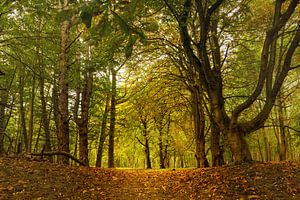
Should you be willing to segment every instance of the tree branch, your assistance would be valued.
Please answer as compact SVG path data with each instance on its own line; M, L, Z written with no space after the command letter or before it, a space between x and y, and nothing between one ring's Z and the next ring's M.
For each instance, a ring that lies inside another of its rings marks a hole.
M224 1L225 0L218 0L208 9L208 13L207 14L209 18L220 6Z
M75 43L80 36L81 36L82 32L79 32L77 36L72 40L74 41L70 41L72 42L66 47L66 51Z
M29 155L35 156L39 156L43 157L44 155L47 156L61 155L66 157L69 158L77 163L82 166L86 166L87 165L72 155L66 152L60 151L54 151L52 152L46 152L36 153L32 153Z
M263 89L266 78L268 75L267 70L270 60L269 61L270 53L270 48L272 44L276 38L274 38L276 35L287 22L290 18L291 16L294 12L296 7L299 2L299 0L292 0L287 10L284 14L280 15L280 19L276 21L275 22L272 27L269 31L267 31L263 48L261 55L261 67L259 77L256 88L247 100L235 108L233 112L232 113L232 117L233 121L236 121L239 114L252 105L260 94ZM281 84L279 85L276 85L282 82L277 80L285 79L282 76L286 74L287 74L287 69L282 69L281 78L278 77L274 84L275 90L274 89L273 87L272 92L273 94L276 89L277 90L280 85L281 88ZM256 118L252 120L254 122L255 120L262 121L257 119L260 119L266 118L264 113L260 113ZM285 63L285 65L284 63L285 68L290 66ZM268 103L268 106L270 106L272 105ZM275 96L273 95L272 94L268 96ZM268 108L266 111L270 109L269 107ZM262 118L262 114L263 115L265 116Z
M169 0L163 0L166 5L169 9L177 21L178 22L180 22L179 16L175 9L174 8L168 1Z
M145 147L145 145L137 136L135 137L141 145Z

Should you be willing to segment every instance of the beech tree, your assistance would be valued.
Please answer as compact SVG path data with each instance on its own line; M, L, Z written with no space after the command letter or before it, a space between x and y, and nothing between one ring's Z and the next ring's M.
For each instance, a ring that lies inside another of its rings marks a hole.
M281 87L289 71L293 69L293 56L299 44L300 36L299 22L295 22L291 25L288 23L292 23L293 16L300 0L292 0L285 2L278 0L275 1L272 23L268 25L261 54L260 71L256 86L252 93L244 102L237 106L230 114L226 111L223 91L224 79L222 76L222 69L226 63L220 63L216 62L216 58L220 52L214 52L213 46L209 46L209 39L213 37L213 26L215 22L214 18L219 18L218 12L223 9L226 9L227 4L233 3L238 11L242 2L227 2L223 0L218 0L213 2L207 1L198 1L186 0L181 4L175 6L175 1L163 0L164 3L175 19L176 19L181 40L185 53L191 65L196 67L199 79L202 86L208 95L213 115L213 120L217 123L221 130L225 133L233 155L236 162L246 162L252 160L250 152L245 136L262 127L273 107ZM239 120L241 114L254 104L258 98L265 90L266 96L265 103L262 110L249 120ZM285 34L286 37L290 39L280 60L275 59L278 55L277 45L280 41L278 35ZM198 30L194 36L191 30L190 18L195 17L199 20L197 24ZM285 28L288 25L290 29L288 33ZM227 26L219 23L218 27ZM222 60L227 58L225 53ZM216 45L221 45L220 40Z
M69 113L68 98L69 94L68 93L69 89L68 85L69 79L68 81L69 67L69 58L68 54L70 46L70 30L72 25L72 21L71 16L68 16L64 19L63 19L60 25L60 46L58 68L59 72L58 79L58 99L57 106L58 112L57 110L58 116L58 126L57 124L58 130L57 134L58 142L58 151L61 151L69 153L70 152L69 141L69 122L70 118ZM60 12L66 13L70 13L70 9L71 4L69 0L64 0L63 2L59 1L59 6ZM68 164L69 162L68 158L63 156L58 157L60 163Z
M13 1L5 0L0 5L0 155L20 153L51 156L52 161L68 164L70 159L82 165L118 167L140 167L151 168L219 166L233 161L246 162L255 159L263 161L298 159L299 126L299 74L299 0L241 0L235 1L213 0L154 0L82 1L60 0L55 2L48 0Z
M92 93L93 81L93 75L92 68L88 65L86 70L85 68L82 73L83 75L83 80L81 83L80 78L81 74L80 69L80 58L78 63L79 73L79 77L77 81L76 94L75 104L74 109L74 120L78 127L79 137L79 157L82 162L87 166L89 165L88 150L88 132L89 113L91 97ZM91 59L91 55L87 55L88 59ZM80 109L80 117L79 114L79 107ZM91 51L87 53L91 54ZM83 85L83 87L80 86Z
M1 95L0 108L0 119L1 117L0 124L0 155L3 155L4 153L4 142L5 126L5 110L7 95L2 91L5 91L5 88L0 88ZM0 76L4 76L6 74L3 72L1 72Z

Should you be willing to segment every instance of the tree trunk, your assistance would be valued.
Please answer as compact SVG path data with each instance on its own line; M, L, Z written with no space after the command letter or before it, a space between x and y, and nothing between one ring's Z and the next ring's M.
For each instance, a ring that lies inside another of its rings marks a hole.
M47 108L47 99L45 95L45 73L44 56L43 49L40 47L42 46L41 35L42 31L41 20L38 20L37 25L38 29L37 34L37 36L38 34L36 47L37 47L36 55L37 65L39 68L39 73L40 73L38 78L39 84L41 108L42 113L41 114L41 124L39 129L41 129L41 125L43 127L45 138L45 142L43 146L44 151L49 152L51 151L51 140L49 120ZM49 161L53 162L53 158L49 156Z
M39 151L39 150L38 147L39 149L39 144L41 132L42 126L42 120L41 120L37 135L35 143L34 150L35 153Z
M81 83L81 63L80 52L77 52L76 57L77 65L78 65L75 80L77 81L76 94L76 96L74 108L74 119L76 124L77 124L79 132L79 157L82 162L87 166L89 166L88 147L88 125L89 117L90 101L92 92L93 78L93 74L91 70L92 69L87 69L84 73L84 78ZM91 54L90 47L88 53L87 57L90 61L91 58ZM79 106L80 104L80 114L81 112L80 117L78 116ZM83 85L84 84L83 88L81 88L81 85L83 81ZM81 95L81 104L80 101L80 93Z
M257 141L258 149L260 158L260 162L261 161L265 160L263 158L263 153L260 141L258 134L257 137Z
M0 95L1 93L0 100L0 156L3 156L5 154L4 147L4 140L6 125L5 109L7 104L8 98L8 94L7 90L0 90Z
M19 98L20 110L21 126L21 130L23 137L25 148L26 153L30 152L29 151L29 144L27 132L26 125L26 113L24 105L24 97L25 75L25 68L23 67L21 67L19 77Z
M83 125L79 126L79 157L82 162L87 166L89 165L88 152L88 127L86 126L81 126Z
M54 82L53 86L52 95L52 102L53 112L53 116L55 124L55 131L57 137L59 134L59 116L58 99L58 88L56 83ZM53 146L57 146L54 140L54 142Z
M223 152L224 152L223 147L220 146L220 129L216 123L216 122L213 121L213 119L211 119L211 147L212 161L212 165L213 167L217 166L221 166L224 165L225 161L224 163Z
M295 153L292 142L293 141L291 135L290 131L291 130L287 129L287 148L288 146L287 153L287 159L292 160L296 159L294 157L294 151Z
M68 97L68 51L69 39L71 24L70 20L66 20L61 23L60 36L60 42L59 65L59 76L58 83L59 87L58 104L58 133L57 137L58 139L58 151L62 151L65 152L70 153L69 142L69 120ZM69 160L67 157L59 155L58 158L58 163L69 164ZM68 0L64 0L63 10L68 10Z
M48 116L47 108L47 104L45 95L45 91L44 76L43 71L39 78L40 92L41 109L42 111L42 122L44 130L45 138L45 142L44 147L45 151L50 152L51 150L50 130ZM52 160L52 157L51 158Z
M203 106L203 102L201 89L197 88L194 88L192 92L192 102L194 126L195 139L196 147L196 152L195 156L197 161L197 167L200 168L206 167L210 166L206 158L205 147L205 118Z
M164 111L161 112L157 114L159 115L156 117L154 117L155 124L159 134L158 137L159 156L160 167L161 169L165 169L167 164L169 163L166 163L168 152L168 140L167 138L164 142L163 136L165 132L165 136L168 137L170 126L170 113L168 113ZM166 129L163 128L167 127L166 128Z
M147 130L144 130L144 134L145 142L144 148L146 161L146 167L147 169L151 169L152 168L151 164L150 151L149 141L148 134Z
M159 145L158 143L159 147L159 155L160 161L159 159L160 163L160 167L161 169L165 169L165 161L164 157L165 159L164 152L163 143L162 134L162 130L159 130L159 139L158 137L159 141Z
M34 109L35 95L36 79L35 74L33 74L32 81L31 96L30 105L29 122L29 142L28 140L29 144L29 153L31 153L32 149L32 145L33 141L32 141L34 125Z
M141 145L144 147L144 152L146 164L146 167L144 164L144 167L148 168L146 169L150 169L152 168L151 163L150 150L149 139L147 123L148 123L147 121L147 117L143 118L144 117L140 117L141 121L140 121L142 125L142 132L144 140L144 142L143 142L137 137L136 137ZM144 163L145 165L145 162Z
M105 108L102 119L101 129L99 142L97 155L96 166L97 167L102 167L102 163L103 149L105 140L107 136L106 131L107 123L107 119L109 111L110 101L110 94L107 94L106 98L105 107Z
M112 68L111 71L112 78L111 89L111 101L110 118L110 122L109 137L108 162L108 166L109 168L113 168L114 166L114 137L116 118L116 80L117 82L116 77L117 73L115 69Z
M79 119L77 118L76 122L79 128L79 156L81 161L87 166L89 165L88 152L88 129L89 113L90 101L92 92L93 78L93 73L91 72L87 72L84 77L84 85L82 93L81 106L81 118Z
M5 155L4 144L4 138L7 125L8 121L7 117L6 116L6 108L8 100L8 88L1 88L0 93L0 157L4 155ZM2 72L0 75L4 75L6 74ZM13 79L12 80L10 84L10 88L13 80ZM15 69L14 76L15 76L16 71ZM10 141L12 145L12 143L14 141Z
M268 161L270 161L269 152L269 140L266 134L265 128L262 128L261 130L263 134L264 142L265 159L266 163Z
M247 141L245 139L244 133L235 129L233 130L228 132L227 135L228 142L230 146L231 152L233 156L235 162L238 164L245 162L251 162L252 160L252 158Z
M286 160L287 148L286 135L286 131L284 119L284 104L281 92L280 91L278 98L278 112L279 130L280 139L279 150L279 160L282 161Z

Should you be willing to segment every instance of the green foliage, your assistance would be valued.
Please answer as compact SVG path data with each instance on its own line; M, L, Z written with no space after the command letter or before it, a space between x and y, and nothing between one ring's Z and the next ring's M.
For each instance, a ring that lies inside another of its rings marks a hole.
M58 12L56 16L56 20L59 22L64 22L62 21L70 20L75 13L75 11L71 9L67 9L69 10L62 10L59 12Z
M95 31L98 33L96 34L100 36L100 38L101 38L109 36L112 33L113 29L113 28L109 20L109 16L108 11L105 11L102 16L99 22L95 25L94 30Z
M118 95L116 137L116 157L120 166L135 167L143 167L144 149L137 139L143 140L143 127L140 120L146 117L150 139L151 159L157 166L159 147L158 130L162 127L162 142L169 147L167 154L169 161L176 155L177 165L194 166L194 140L189 91L186 86L191 74L184 68L190 64L182 49L180 34L175 26L176 21L160 0L107 1L103 0L86 1L79 3L73 2L69 10L59 12L56 2L48 0L42 2L38 0L29 1L4 1L0 9L0 57L2 62L0 68L6 75L0 77L0 88L9 88L9 106L6 110L6 118L10 117L6 132L14 141L13 148L17 147L17 141L21 141L19 122L18 94L17 89L18 85L19 67L25 67L26 82L24 86L26 106L26 115L29 116L30 101L33 75L45 78L45 86L47 110L53 110L52 93L57 80L57 65L59 57L59 23L76 15L80 19L71 28L68 53L69 74L68 78L70 110L71 115L75 99L75 90L77 86L83 87L83 78L85 71L94 71L93 99L90 106L89 137L91 160L96 157L96 151L106 95L111 92L110 68L118 69L127 60L118 73L117 91ZM226 112L230 112L237 105L244 101L255 88L259 72L263 36L272 19L273 5L269 1L257 0L249 1L227 1L222 8L211 19L220 23L216 35L221 46L223 91L226 101ZM284 92L290 96L285 99L287 103L285 122L296 130L300 130L299 103L298 90L298 82L299 74L294 73L288 79ZM41 137L37 150L41 151L44 137L41 122L41 104L39 98L39 87L36 88L34 119L34 141ZM266 129L270 144L273 158L277 155L276 124L276 115L275 111L265 125L275 125ZM193 43L199 41L199 20L194 9L188 22L191 29ZM261 142L265 139L259 131L247 138L253 152L263 151ZM259 112L266 97L262 94L254 105L247 110L240 120L247 120ZM299 150L296 145L300 140L298 131L291 131L291 138L288 142L296 155ZM75 151L76 146L77 127L71 116L71 149ZM53 146L57 145L53 112L49 116ZM169 0L177 12L182 12L182 0ZM295 66L299 63L299 51L292 61ZM210 132L208 116L207 119L207 139ZM291 41L288 37L282 40L284 45ZM5 149L9 147L9 140L5 138ZM226 147L226 154L230 162L231 155ZM208 49L208 59L212 58L211 49ZM286 29L289 31L295 28L291 25ZM211 34L207 46L212 42ZM165 124L170 120L170 128Z
M106 9L107 11L107 4L103 3L102 3L99 1L94 0L94 1L91 2L87 4L84 4L83 7L80 8L81 12L80 13L80 17L82 21L86 26L88 28L90 28L92 23L92 20L93 16L101 15Z
M91 27L92 19L92 13L90 11L84 10L83 10L80 15L81 18L83 23L85 24L87 28L90 28Z
M129 35L131 31L131 27L128 24L120 15L113 11L112 10L112 14L114 17L115 21L119 26L123 32L127 35Z
M125 48L125 57L127 58L131 57L133 49L133 47L137 40L137 36L133 35L130 35L128 41L128 42Z
M152 21L142 23L142 28L144 31L151 32L155 32L159 30L159 26L157 22L157 21L152 20Z

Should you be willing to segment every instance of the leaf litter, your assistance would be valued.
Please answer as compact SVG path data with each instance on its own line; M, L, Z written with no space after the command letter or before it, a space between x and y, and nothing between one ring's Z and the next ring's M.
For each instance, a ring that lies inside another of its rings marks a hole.
M5 157L0 159L0 199L38 199L42 200L51 199L99 199L103 200L110 199L122 200L147 199L159 200L170 199L176 200L203 199L235 199L239 200L248 199L300 199L300 163L296 162L280 162L258 163L238 165L232 165L202 169L154 170L128 169L108 169L89 167L65 166L44 161L34 161L23 158L15 158Z

